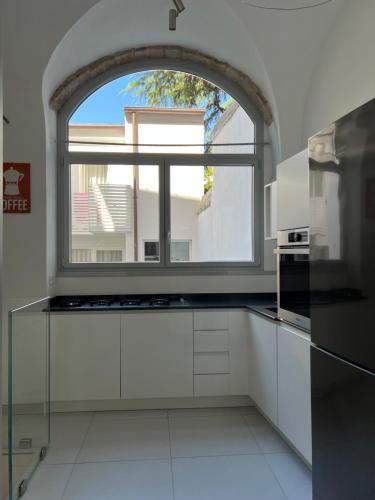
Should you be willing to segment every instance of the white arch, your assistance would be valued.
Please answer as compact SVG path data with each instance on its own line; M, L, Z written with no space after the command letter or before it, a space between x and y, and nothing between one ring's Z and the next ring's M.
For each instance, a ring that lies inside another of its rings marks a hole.
M278 115L270 81L255 43L250 39L248 30L226 0L200 0L199 4L190 5L179 19L177 32L173 33L168 31L168 12L169 2L165 0L155 0L151 3L147 0L101 0L76 22L63 38L52 54L43 77L43 102L47 120L47 129L53 129L53 117L48 106L48 102L54 90L65 78L81 67L109 54L139 46L152 45L179 45L198 50L216 58L230 63L234 67L244 72L263 90L272 107L272 112L275 120L270 129L274 150L273 155L276 161L280 158L280 135L278 129Z

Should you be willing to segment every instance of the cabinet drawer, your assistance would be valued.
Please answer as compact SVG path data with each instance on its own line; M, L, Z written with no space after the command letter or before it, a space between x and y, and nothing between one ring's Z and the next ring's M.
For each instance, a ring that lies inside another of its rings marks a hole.
M194 311L194 330L229 330L229 322L228 311L219 311Z
M213 331L194 331L194 351L198 353L201 352L218 352L223 351L225 352L229 350L229 335L228 331L222 330L217 330Z
M218 353L194 353L194 374L225 374L230 373L229 368L229 352Z
M230 376L226 374L218 374L216 375L194 375L194 396L225 396L230 395Z

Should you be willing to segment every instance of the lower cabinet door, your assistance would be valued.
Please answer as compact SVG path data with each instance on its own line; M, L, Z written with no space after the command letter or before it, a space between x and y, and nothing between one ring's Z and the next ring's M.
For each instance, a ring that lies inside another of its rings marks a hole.
M273 423L277 424L277 327L275 322L263 318L250 312L249 317L248 357L249 361L249 395L263 412Z
M51 369L51 401L72 401L120 399L120 314L91 313L80 313L51 315L50 335Z
M278 327L278 427L305 458L311 464L311 394L310 369L310 340L299 333L288 327Z
M122 315L122 397L129 399L173 397L188 397L193 396L193 317L192 312L162 312L150 313L131 313Z
M229 311L229 347L230 369L230 375L229 379L230 385L230 394L234 396L247 396L249 391L248 382L248 366L247 347L248 319L246 311Z

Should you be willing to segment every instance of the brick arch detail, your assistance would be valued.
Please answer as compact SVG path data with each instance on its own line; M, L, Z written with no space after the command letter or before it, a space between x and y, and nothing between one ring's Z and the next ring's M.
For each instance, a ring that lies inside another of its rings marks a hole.
M141 47L118 52L101 58L77 70L63 81L54 92L50 100L50 107L57 113L79 88L91 80L116 68L141 61L166 60L174 61L179 60L196 64L215 72L221 74L241 88L258 109L263 117L265 122L268 126L272 124L274 120L270 105L262 91L252 79L241 71L236 69L227 63L198 51L178 46L152 46L148 47Z

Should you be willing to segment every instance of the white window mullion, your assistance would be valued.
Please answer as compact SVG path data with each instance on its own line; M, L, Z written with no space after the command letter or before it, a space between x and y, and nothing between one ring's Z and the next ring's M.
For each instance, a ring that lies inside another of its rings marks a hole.
M166 267L170 266L170 246L171 224L171 220L170 213L171 215L170 196L170 162L165 159L164 166L165 175L164 190L163 194L164 198L164 225L165 229L164 234L164 264Z

